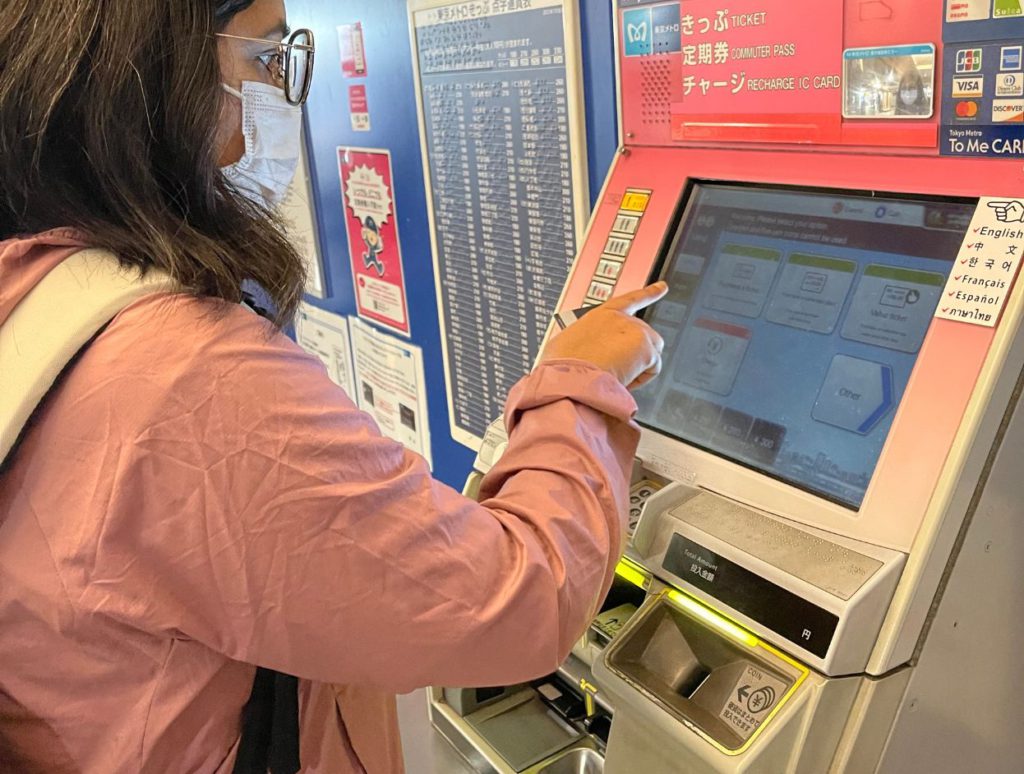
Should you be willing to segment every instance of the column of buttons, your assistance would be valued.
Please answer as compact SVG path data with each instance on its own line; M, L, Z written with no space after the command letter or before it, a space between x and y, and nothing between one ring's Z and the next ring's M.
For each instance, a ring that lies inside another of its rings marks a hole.
M631 487L630 496L630 510L628 528L628 534L632 536L635 530L647 501L653 494L662 488L661 484L655 481L648 479L644 479Z
M627 189L622 198L620 206L591 282L585 301L586 306L602 303L611 297L629 253L652 194L650 190L636 189Z

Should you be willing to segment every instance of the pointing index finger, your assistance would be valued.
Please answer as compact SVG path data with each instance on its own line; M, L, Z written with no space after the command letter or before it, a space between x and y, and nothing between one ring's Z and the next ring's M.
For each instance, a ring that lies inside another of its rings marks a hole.
M668 291L668 285L664 282L658 282L647 287L626 293L611 299L603 304L606 309L621 311L631 315L649 306L664 297Z

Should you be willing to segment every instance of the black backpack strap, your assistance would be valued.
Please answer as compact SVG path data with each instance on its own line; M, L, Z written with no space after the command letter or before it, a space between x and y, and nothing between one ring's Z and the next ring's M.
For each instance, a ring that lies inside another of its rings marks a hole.
M235 774L293 774L300 771L299 748L298 697L298 682L296 678L259 667L254 680L253 691L243 711L243 731L234 770Z
M300 770L298 702L298 679L269 669L258 668L254 679L253 690L242 714L242 734L234 770L234 774L294 774ZM250 293L243 293L243 304L261 317L268 318L269 314Z

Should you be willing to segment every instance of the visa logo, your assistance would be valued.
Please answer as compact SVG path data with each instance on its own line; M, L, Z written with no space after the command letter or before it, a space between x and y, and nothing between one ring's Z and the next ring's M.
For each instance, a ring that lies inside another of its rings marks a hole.
M973 77L957 77L953 79L952 96L957 98L972 97L983 97L984 76L975 76Z

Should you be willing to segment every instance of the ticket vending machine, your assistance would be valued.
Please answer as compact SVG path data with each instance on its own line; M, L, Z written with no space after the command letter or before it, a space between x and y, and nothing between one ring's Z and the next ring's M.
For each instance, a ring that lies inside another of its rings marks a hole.
M939 76L944 56L971 68L962 44L941 43L948 10L937 2L839 3L840 36L833 56L866 69L851 45L933 45L931 106L901 123L878 115L890 101L867 99L847 86L836 93L836 111L731 117L720 107L704 113L683 99L687 74L685 15L723 4L634 2L618 7L623 146L609 174L560 304L563 324L613 295L664 277L672 289L645 317L666 341L662 376L635 394L643 435L635 465L628 549L603 610L558 672L528 685L481 689L434 688L432 722L479 771L613 772L1013 772L1024 764L1018 696L1024 681L1020 652L1024 530L1018 460L1024 447L1024 419L1017 410L1024 364L1024 289L1016 280L1024 235L1024 164L1020 158L959 158L939 153L940 118L958 85ZM491 428L476 463L477 477L489 469L507 442L499 422ZM681 45L639 39L656 15L680 36ZM758 87L787 88L786 76L770 75ZM875 105L870 115L849 115L854 103Z

